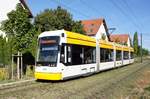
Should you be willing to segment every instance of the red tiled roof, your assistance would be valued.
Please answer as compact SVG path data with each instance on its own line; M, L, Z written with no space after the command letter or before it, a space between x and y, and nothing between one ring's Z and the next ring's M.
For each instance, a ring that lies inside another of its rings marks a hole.
M102 18L98 18L100 19L86 20L82 20L81 22L83 26L83 28L87 35L92 36L96 35L96 33L97 33L99 29L101 24L105 23L104 19Z
M26 0L19 0L24 7L29 11L29 15L31 16L28 17L33 18L33 16L30 10L25 1Z
M120 43L124 43L122 44L127 43L129 36L128 34L114 34L110 35L110 41Z

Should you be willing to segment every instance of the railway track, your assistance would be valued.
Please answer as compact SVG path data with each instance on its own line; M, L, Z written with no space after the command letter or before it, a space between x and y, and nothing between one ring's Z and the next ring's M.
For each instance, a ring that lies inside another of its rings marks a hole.
M25 81L20 81L11 83L1 84L0 87L0 95L4 94L8 92L11 92L15 90L20 90L24 88L29 87L32 85L36 85L40 83L36 83L34 79L33 80Z
M49 97L56 99L61 98L59 99L74 98L84 98L89 99L94 98L107 99L111 99L110 97L114 95L116 95L116 91L121 91L117 93L122 93L120 92L125 90L123 89L129 85L129 83L134 83L134 82L138 77L142 76L142 72L145 70L149 69L150 71L150 67L147 65L150 65L149 59L143 62L145 63L137 63L127 66L112 70L104 72L87 77L79 79L74 79L66 81L60 82L35 82L35 81L28 83L21 84L16 86L12 86L7 88L0 88L0 98L8 99L9 98L16 97L20 99L34 98L40 98L45 99ZM23 98L22 95L25 95Z
M54 84L48 81L47 82L45 81L37 81L34 79L30 79L32 80L27 80L10 83L2 84L0 86L0 96L4 94L5 94L18 91L23 90L24 90L37 87L38 85L38 87L41 86L39 87L44 86L51 84L51 85Z

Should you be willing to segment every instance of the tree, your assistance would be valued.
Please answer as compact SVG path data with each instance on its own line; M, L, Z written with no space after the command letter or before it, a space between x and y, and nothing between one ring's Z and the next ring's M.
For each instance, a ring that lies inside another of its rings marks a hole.
M71 31L82 34L85 34L85 31L83 29L83 24L82 26L81 21L74 21L73 23L72 30Z
M33 24L31 24L31 20L29 16L28 10L24 9L21 5L22 4L17 4L16 8L17 9L13 10L7 14L8 18L8 19L3 21L1 26L0 29L5 32L8 39L7 43L6 46L7 44L7 49L10 49L8 54L7 55L9 58L9 63L11 63L11 56L12 54L16 54L18 51L23 53L23 66L24 66L23 68L27 66L27 63L25 62L29 62L30 63L32 61L34 63L33 61L27 58L24 58L27 54L29 58L31 56L33 58L34 58L32 54L34 53L32 52L36 50L35 49L34 46L37 46L36 45L36 44L33 46L33 42L35 42L37 41L34 39L38 39L35 36L37 32ZM10 70L10 66L9 65L8 70ZM36 41L34 41L32 40L35 40ZM9 72L10 74L10 71Z
M0 66L6 67L4 66L7 65L8 65L9 59L9 47L7 46L9 46L8 42L7 42L5 37L1 36L0 37Z
M53 9L47 9L42 12L35 17L34 23L37 30L41 30L41 32L53 30L57 30L64 29L69 31L78 32L84 34L83 27L84 26L82 26L80 21L75 21L72 19L72 15L68 12L66 11L68 10L63 9L59 6L58 5L57 9L51 10Z
M13 53L17 53L17 51L23 52L28 46L31 41L30 42L29 38L32 38L33 34L28 34L32 32L28 32L33 28L33 26L30 21L29 15L27 10L23 8L20 4L17 4L16 8L17 9L12 11L7 14L8 18L8 19L2 22L2 24L1 28L6 34L6 35L11 43L11 45Z
M149 55L149 50L145 48L142 48L142 55L146 56ZM140 55L141 50L141 46L139 46L139 48L138 52L139 50L138 55Z
M133 43L134 51L135 55L138 55L139 50L138 52L139 48L138 45L139 47L138 42L138 35L136 31L134 34Z
M149 50L144 48L142 48L142 51L143 55L149 55Z
M5 61L4 48L4 40L2 36L0 36L0 65L3 65L4 67Z

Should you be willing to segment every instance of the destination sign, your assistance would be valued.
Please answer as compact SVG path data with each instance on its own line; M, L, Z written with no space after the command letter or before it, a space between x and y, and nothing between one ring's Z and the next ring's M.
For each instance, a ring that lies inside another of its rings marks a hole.
M54 47L44 47L40 50L44 51L57 50L58 50L58 47L56 46L52 46Z
M54 44L58 42L55 40L40 40L40 43L43 44Z

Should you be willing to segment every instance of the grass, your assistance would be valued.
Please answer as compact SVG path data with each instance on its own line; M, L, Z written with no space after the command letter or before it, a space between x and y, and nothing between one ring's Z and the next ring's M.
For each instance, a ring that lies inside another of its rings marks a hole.
M14 65L14 79L10 79L9 77L9 73L8 68L1 67L0 70L0 84L4 83L13 82L17 81L18 80L17 77L17 68L15 64ZM35 77L34 76L34 66L27 66L26 74L22 76L24 77L21 79L27 79Z
M0 80L4 80L8 79L8 69L6 68L0 68Z
M136 85L134 89L135 89L133 92L132 96L136 96L137 97L132 99L150 99L150 78L149 80L150 74L150 69L148 69L146 70L141 73L142 77L136 81Z
M150 92L150 86L148 87L147 87L144 89Z

